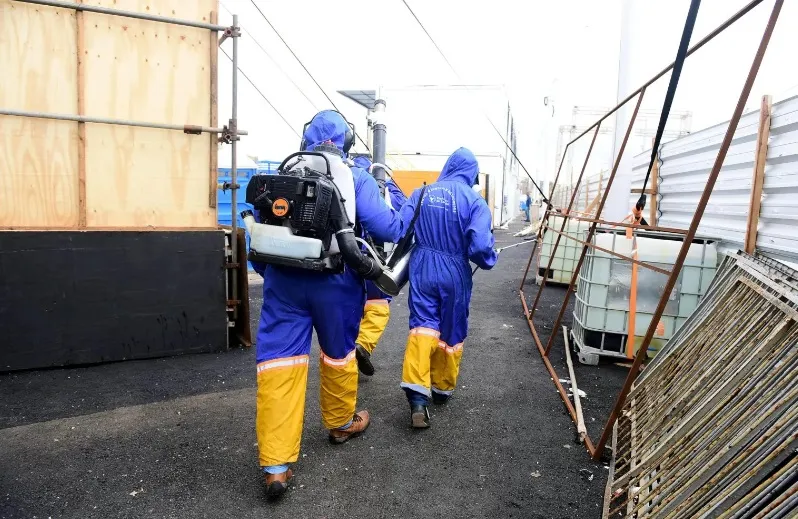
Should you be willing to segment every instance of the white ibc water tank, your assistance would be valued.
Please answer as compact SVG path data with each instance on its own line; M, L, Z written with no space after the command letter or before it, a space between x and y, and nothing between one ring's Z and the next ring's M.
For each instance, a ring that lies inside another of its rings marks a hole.
M634 352L627 351L627 337L629 332L632 268L632 263L597 249L589 249L580 273L574 310L573 337L579 349L588 355L603 355L629 358ZM706 292L714 276L718 261L717 243L711 239L697 237L692 242L676 285L671 293L649 349L649 355L653 356L666 343L693 312ZM651 322L668 278L665 274L638 265L634 334L635 338L634 351L638 348ZM638 260L671 271L683 243L683 236L649 231L636 231ZM594 237L594 243L603 248L630 257L633 251L633 240L625 238L625 230L603 230Z
M541 246L538 274L539 278L548 277L547 283L552 282L564 284L570 284L575 269L583 248L582 244L550 230L546 230L543 242ZM584 241L590 224L586 222L569 219L563 233L572 238ZM559 231L562 227L564 216L555 214L550 214L546 225L552 229ZM560 238L550 271L546 272L557 237Z

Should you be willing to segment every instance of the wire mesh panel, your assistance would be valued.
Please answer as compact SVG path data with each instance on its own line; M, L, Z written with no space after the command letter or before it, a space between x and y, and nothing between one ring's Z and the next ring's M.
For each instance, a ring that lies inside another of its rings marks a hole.
M693 314L638 379L625 404L615 430L614 467L606 506L609 517L650 518L736 517L795 517L798 512L798 377L798 272L767 258L739 253L725 258L708 293Z

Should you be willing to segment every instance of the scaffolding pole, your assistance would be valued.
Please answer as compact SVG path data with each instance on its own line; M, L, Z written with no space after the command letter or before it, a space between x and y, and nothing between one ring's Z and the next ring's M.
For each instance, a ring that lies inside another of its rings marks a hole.
M176 18L148 14L90 5L79 3L55 0L13 0L18 2L81 11L152 21L175 25L207 29L213 31L225 31L229 28L221 25L193 21Z

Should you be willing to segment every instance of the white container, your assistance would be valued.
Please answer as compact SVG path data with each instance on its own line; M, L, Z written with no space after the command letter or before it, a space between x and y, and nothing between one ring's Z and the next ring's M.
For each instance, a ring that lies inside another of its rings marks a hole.
M340 156L324 152L321 153L327 160L317 155L301 155L302 162L297 165L301 167L308 167L313 170L320 172L326 172L328 163L329 163L332 180L344 201L344 207L349 221L353 227L356 220L356 202L354 182L352 171L342 160ZM332 239L330 245L328 255L331 256L339 253L339 247L336 239ZM306 256L309 257L319 257L317 256Z
M573 338L583 363L596 364L600 355L628 358L626 347L629 328L632 263L591 247L587 254L579 278L573 316ZM676 285L673 290L647 353L653 357L693 312L712 281L717 266L718 254L715 239L695 238L689 250ZM650 324L669 276L638 265L637 297L634 333L636 337L634 351L640 346ZM636 231L638 259L667 270L672 269L683 242L683 236L647 231ZM631 257L633 241L625 237L625 230L599 229L594 239L595 245Z
M322 244L321 240L293 235L292 231L287 227L256 223L254 216L250 214L243 219L250 237L250 250L254 253L293 259L320 259L322 252Z
M547 283L553 282L569 285L583 248L583 244L549 230L552 229L559 231L562 227L564 216L557 214L550 214L547 223L550 229L546 230L539 257L538 276L538 283L542 281L543 277L548 277ZM590 224L586 222L569 219L564 232L568 236L584 241ZM552 263L551 270L547 273L546 271L554 245L559 236L560 241Z

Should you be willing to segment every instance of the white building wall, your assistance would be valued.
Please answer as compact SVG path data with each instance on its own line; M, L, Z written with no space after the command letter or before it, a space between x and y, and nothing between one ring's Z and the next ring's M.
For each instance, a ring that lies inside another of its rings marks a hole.
M518 188L519 168L502 139L511 143L508 100L504 87L491 85L481 86L428 85L404 87L382 87L378 95L386 101L387 144L389 165L398 169L423 170L440 170L448 156L459 147L466 147L476 154L480 164L480 172L490 175L491 189L502 196L494 196L494 223L497 225L518 214L520 195Z

